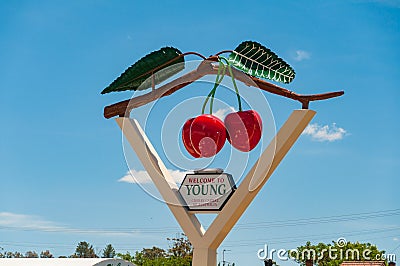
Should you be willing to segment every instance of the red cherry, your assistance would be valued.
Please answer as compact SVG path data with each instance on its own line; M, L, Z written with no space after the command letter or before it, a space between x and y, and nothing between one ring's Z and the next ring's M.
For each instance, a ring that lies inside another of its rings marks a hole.
M198 158L200 157L200 154L196 152L192 144L190 136L191 128L193 122L195 118L190 118L192 119L187 120L184 125L182 129L182 137L183 143L186 149L193 157Z
M226 116L224 121L227 132L227 137L232 146L241 151L246 152L251 151L257 145L261 138L262 126L262 122L261 118L257 112L253 110L249 110L247 111L240 111L235 113L231 113Z
M226 138L226 129L223 122L215 116L206 114L203 114L194 119L191 126L191 131L190 136L192 145L198 154L202 157L212 157L220 151L224 145Z
M195 118L189 119L184 125L182 133L182 136L185 147L191 155L196 158L203 157L212 157L220 151L224 145L226 138L226 129L222 121L218 118L212 115L203 114Z

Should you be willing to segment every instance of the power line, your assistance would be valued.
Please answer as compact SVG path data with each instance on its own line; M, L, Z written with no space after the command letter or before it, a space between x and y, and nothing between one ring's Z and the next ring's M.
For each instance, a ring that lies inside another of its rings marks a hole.
M378 218L391 216L400 215L400 209L393 209L395 210L390 210L374 212L341 215L333 216L317 217L300 219L282 220L275 221L269 222L262 222L254 223L238 224L236 229L268 228L273 227L284 227L293 226L310 225L324 223L340 222Z
M318 234L298 236L292 236L278 237L266 239L259 239L239 240L235 240L224 242L224 247L251 246L255 244L280 244L297 242L301 242L315 240L325 239L330 238L334 238L340 236L347 236L345 237L354 236L365 235L381 233L392 231L400 231L400 227L390 227L392 228L378 229L373 229L356 231L340 232L325 234ZM238 242L240 244L233 244ZM268 243L264 242L268 241Z
M400 244L396 246L391 252L391 253L395 252L399 247L400 249Z
M379 218L400 215L400 209L394 209L392 210L369 212L331 216L327 216L307 218L297 219L281 220L261 222L253 223L237 224L233 230L248 230L264 228L286 227L299 226L303 226L326 223L343 222ZM0 226L0 230L29 231L55 232L68 233L93 234L129 234L133 235L138 233L155 234L175 232L180 231L180 227L159 227L151 228L147 227L127 228L70 228L55 226L51 227L35 227L25 226L21 227L5 226Z
M246 230L268 228L298 226L304 226L325 223L340 222L360 220L394 216L400 214L400 209L389 210L351 214L347 214L331 216L325 216L300 219L280 220L265 222L238 224L233 230ZM39 228L31 227L22 227L0 226L0 230L31 231L38 231L56 233L66 233L97 234L122 234L134 236L139 233L152 234L158 234L175 232L180 231L180 227L165 227L151 228L147 227L143 228L102 228L78 229L62 227L43 227ZM400 230L400 226L395 228L375 229L327 234L280 237L268 239L268 244L278 244L311 241L331 238L339 235L352 236L374 234L392 231ZM31 247L62 248L74 248L76 244L52 243L41 243L23 242L1 241L0 245L6 245L33 248ZM266 239L250 239L252 240L229 241L224 244L225 247L244 247L248 246L261 245L265 244ZM116 245L117 249L128 250L141 250L143 247L127 245ZM400 245L395 248L396 251ZM234 243L241 242L238 244Z
M278 244L293 243L309 241L320 241L326 239L330 239L334 238L338 236L344 236L348 237L351 236L368 235L388 232L393 231L400 231L400 227L392 227L390 228L384 228L354 231L340 232L325 234L302 235L298 236L292 236L278 237L266 239L258 239L240 240L230 241L224 242L224 247L227 248L243 247L260 245L267 244ZM50 243L21 242L5 241L1 241L0 245L7 245L25 247L40 247L44 246L48 248L55 247L75 248L76 244ZM134 250L140 250L144 247L140 246L126 245L112 244L119 249ZM387 237L391 237L393 236L385 236ZM383 237L379 237L380 240ZM394 248L397 249L398 247Z

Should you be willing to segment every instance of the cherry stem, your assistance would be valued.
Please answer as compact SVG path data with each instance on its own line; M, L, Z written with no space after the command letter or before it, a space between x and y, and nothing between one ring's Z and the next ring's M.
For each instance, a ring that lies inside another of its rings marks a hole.
M232 71L230 62L224 57L220 56L219 57L219 58L225 61L228 67L229 72L233 83L237 98L239 107L239 111L242 111L242 108L241 99L237 85Z
M222 68L222 73L219 80L217 82L218 84L217 85L212 91L211 99L210 104L210 114L212 114L213 106L214 102L214 98L216 91L217 87L219 86L223 79L225 75L225 65L221 62L220 61L219 68Z
M202 114L204 114L206 105L207 105L208 101L210 98L211 96L210 107L210 114L212 114L212 110L215 93L217 88L221 82L225 74L225 68L222 62L220 62L219 66L218 71L213 89L211 90L206 99L203 105L202 110ZM222 74L220 78L220 76L221 68L223 73Z
M204 114L206 105L207 105L209 99L213 94L213 93L218 85L218 82L220 74L220 68L218 68L218 71L216 77L215 83L213 88L208 95L204 103L203 104L202 110L202 114ZM211 107L210 105L210 110L212 110Z

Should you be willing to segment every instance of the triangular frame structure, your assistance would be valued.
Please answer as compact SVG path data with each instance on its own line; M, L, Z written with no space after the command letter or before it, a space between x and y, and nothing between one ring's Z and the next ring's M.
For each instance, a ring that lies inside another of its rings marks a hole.
M186 235L193 246L193 266L217 266L217 249L266 182L309 123L312 119L316 112L308 109L302 109L300 110L294 110L268 146L240 184L235 192L223 208L209 227L205 230L196 216L185 207L185 203L180 194L176 184L137 120L126 117L122 117L116 118L116 121L160 193Z
M302 110L294 110L268 146L240 184L237 189L206 231L194 213L187 209L176 184L170 175L162 161L137 120L129 118L131 110L174 93L206 75L214 75L218 74L218 67L212 64L218 62L219 54L230 51L223 51L207 58L201 55L203 60L196 69L177 78L155 89L155 79L154 74L166 65L180 57L191 54L199 54L191 52L183 54L159 67L143 75L151 73L152 85L151 92L136 97L132 99L113 104L104 108L104 118L119 116L116 121L173 214L184 232L193 246L194 250L192 266L216 266L216 251L219 246L272 174L314 116L316 112L308 109L311 101L325 100L343 95L345 91L340 91L310 95L301 95L260 79L253 77L233 68L232 77L248 86L257 87L262 90L298 101L302 104Z

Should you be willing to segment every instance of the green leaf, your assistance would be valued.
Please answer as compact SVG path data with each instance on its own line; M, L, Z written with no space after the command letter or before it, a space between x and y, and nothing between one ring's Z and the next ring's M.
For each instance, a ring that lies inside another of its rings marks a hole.
M284 83L289 83L295 78L295 72L293 68L269 49L256 42L250 41L245 41L240 44L229 56L228 60L233 66L246 73L252 76L264 78Z
M151 71L161 66L158 70L154 74L155 85L159 84L179 72L184 69L184 56L179 57L182 53L178 49L171 47L164 47L145 56L131 66L100 93L103 94L116 91L137 90L144 90L150 88L152 85L151 75ZM171 60L174 60L167 64Z

